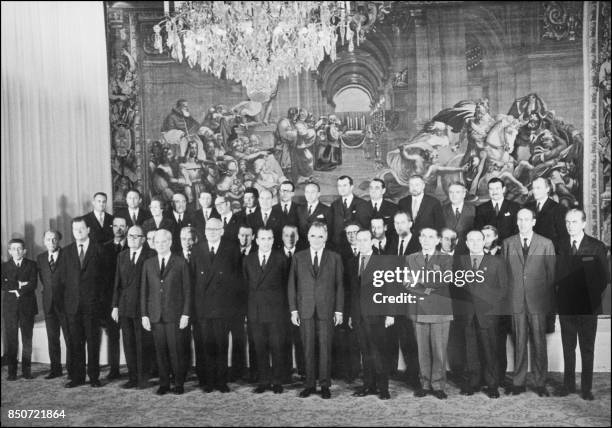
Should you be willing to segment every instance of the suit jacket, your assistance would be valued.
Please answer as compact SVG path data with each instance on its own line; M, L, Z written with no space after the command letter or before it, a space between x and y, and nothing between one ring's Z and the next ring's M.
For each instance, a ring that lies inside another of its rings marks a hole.
M182 315L190 316L192 289L188 267L184 259L180 255L171 254L165 266L164 273L160 276L160 266L158 256L152 257L144 261L141 279L140 302L141 315L149 317L151 323L173 323L178 324Z
M171 248L172 252L181 252L180 233L181 229L185 227L193 227L194 223L191 211L184 211L182 219L181 224L178 223L174 215L174 211L170 211L165 214L165 216L168 220L168 227L171 227L168 230L172 233L173 241Z
M414 272L421 271L429 272L430 278L422 278L415 286L410 288L411 293L417 295L417 303L407 305L407 315L416 322L429 323L435 323L448 322L453 319L453 309L449 287L451 284L444 281L444 278L432 274L432 272L440 271L444 273L452 270L453 264L453 257L441 254L437 249L434 254L430 257L426 267L424 255L421 251L408 255L406 259L408 268ZM430 295L423 294L426 288L432 288L433 290ZM424 301L418 298L423 297Z
M98 220L93 211L91 211L83 216L84 219L88 227L90 228L90 232L89 236L91 240L99 244L101 244L113 238L113 234L112 225L114 218L114 216L105 212L104 215L104 224L105 225L101 226Z
M584 235L576 256L572 255L569 235L561 240L558 247L559 254L557 259L556 284L557 307L559 315L594 315L602 313L602 295L610 281L610 273L606 247L604 243L588 235Z
M195 262L194 307L198 320L223 318L229 319L237 315L240 311L240 301L243 301L246 292L243 288L243 282L241 277L240 252L234 240L222 239L211 261L209 243L205 241L195 246L192 252L192 258Z
M142 226L146 220L152 217L150 211L144 208L140 207L138 213L136 220L136 225ZM115 217L121 217L125 219L127 223L128 228L133 226L134 224L133 220L130 216L128 208L122 208L115 211Z
M224 226L223 239L230 240L236 244L238 244L238 235L239 229L241 224L246 224L245 220L241 215L237 213L233 213L231 218L226 226Z
M433 196L424 193L418 213L412 213L412 194L402 199L398 202L399 210L407 212L412 216L413 222L411 230L412 233L418 236L420 230L426 227L432 228L439 231L444 227L444 218L443 218L441 205L438 199Z
M145 235L150 231L154 230L154 231L158 230L163 229L173 232L175 225L171 220L163 216L158 226L156 223L154 218L150 217L144 221L142 225L143 231Z
M140 318L141 314L140 303L140 297L142 273L145 260L155 256L155 252L149 249L143 247L135 265L131 261L131 250L122 251L117 258L116 268L114 280L114 290L112 298L112 308L118 307L120 317Z
M203 209L199 209L194 212L192 217L193 221L193 225L196 231L197 236L199 241L205 239L205 229L207 221L204 214ZM220 217L215 207L212 207L209 218L220 218Z
M265 226L266 226L272 229L274 237L274 247L278 248L282 247L282 214L277 211L272 210L270 213ZM253 228L254 236L256 236L258 229L264 226L263 218L263 214L261 210L260 210L247 216L247 224Z
M332 222L331 211L330 207L320 202L319 202L313 212L309 216L308 211L308 205L304 205L297 207L297 211L299 226L299 230L300 240L303 242L308 242L307 235L308 235L308 231L313 222L319 221L327 225L328 229L331 227Z
M37 256L37 267L40 281L43 286L42 294L43 300L43 307L45 314L50 313L54 306L63 310L64 305L62 291L60 285L59 268L59 261L63 256L63 252L60 247L57 259L55 262L55 270L51 271L49 264L49 255L47 250Z
M239 223L243 223L246 224L247 222L247 217L251 214L247 214L247 208L245 207L238 212L233 214L234 216L238 216L239 218ZM257 204L255 208L251 213L252 214L260 212L260 206Z
M407 255L415 253L421 250L421 246L417 234L411 234L411 236L408 241L409 242L404 242L404 250L403 255ZM385 254L390 255L398 255L400 245L401 241L396 232L392 236L387 239L387 244L385 250Z
M549 197L543 205L539 213L537 210L537 202L534 200L525 204L525 207L533 210L536 214L536 223L533 231L551 240L555 246L557 252L560 241L568 236L567 229L565 225L565 217L566 211L565 207L551 199Z
M387 226L387 236L391 236L394 232L394 216L399 209L397 205L387 200L383 199L382 203L377 207L377 211L375 212L371 201L366 201L366 214L368 218L368 222L367 227L369 230L370 226L369 221L374 217L382 217L385 225Z
M310 254L310 248L296 253L293 258L289 274L288 285L289 312L297 310L301 319L312 319L316 310L318 320L328 320L333 318L334 312L343 312L344 305L343 280L343 265L340 255L324 248L319 263L318 275L315 275Z
M292 200L291 205L287 215L283 212L283 204L279 203L273 206L272 210L280 219L281 226L280 227L282 233L282 229L285 225L289 225L299 227L298 208L301 206Z
M457 234L457 243L455 251L456 254L467 254L469 251L466 245L466 236L469 231L473 230L476 212L476 207L472 204L468 202L464 202L462 211L458 219L453 211L452 204L449 202L443 205L442 209L444 220L444 226L453 229Z
M502 252L508 268L509 293L513 314L526 312L534 314L549 314L553 309L554 298L555 250L552 241L533 232L533 234L528 253L527 259L523 258L522 245L518 234L506 239L503 243Z
M38 309L35 292L37 285L37 267L35 262L23 257L19 269L11 258L8 262L2 263L1 270L3 297L3 314L18 312L20 316L29 317L33 317L38 313ZM19 298L13 293L8 292L16 289L19 293ZM20 288L19 282L27 282L27 284Z
M386 316L381 315L389 304L373 304L371 299L372 295L367 291L373 289L373 271L375 266L372 262L372 258L379 255L373 252L366 266L362 276L359 276L359 269L360 257L352 257L345 265L347 275L349 282L350 296L346 318L351 317L354 323L359 321L360 317L369 318L377 318Z
M461 293L455 295L458 301L452 301L461 307L455 313L471 318L475 315L481 326L490 326L494 324L496 319L494 316L503 314L507 311L503 306L508 289L506 265L502 258L486 254L482 258L477 270L482 276L482 282L475 276L473 280L457 288ZM472 259L469 254L459 256L455 260L454 271L473 272Z
M111 240L103 244L102 248L104 257L104 266L103 270L104 276L104 280L101 292L101 301L104 311L109 314L112 309L113 296L115 285L115 277L118 255L127 248L127 238L123 244L118 247L115 244L113 240Z
M74 242L65 247L59 265L61 290L64 296L65 313L72 316L80 310L84 313L91 315L100 315L101 309L101 296L105 276L104 272L105 262L102 247L90 239L89 245L84 257L83 266L80 265L77 242Z
M495 210L492 201L488 201L476 207L476 216L474 222L474 227L480 230L486 225L490 225L495 226L498 230L498 239L500 243L507 238L518 233L517 220L517 214L520 209L520 205L507 199L504 199L499 209L499 214L495 215Z
M351 222L355 222L365 229L369 229L369 222L367 202L359 197L353 195L351 203L345 211L342 197L337 198L331 205L331 221L332 219L330 235L332 237L332 241L336 248L339 248L343 241L346 241L346 236L344 230L345 226Z
M258 251L252 252L243 259L242 270L248 293L248 322L285 322L289 316L287 305L286 289L288 270L288 264L286 256L279 251L273 249L262 271L260 264Z

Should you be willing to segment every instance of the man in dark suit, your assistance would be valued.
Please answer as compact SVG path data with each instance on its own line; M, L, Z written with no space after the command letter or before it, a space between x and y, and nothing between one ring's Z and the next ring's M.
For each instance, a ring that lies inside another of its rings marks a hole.
M344 230L347 224L351 222L356 222L361 228L369 228L369 220L367 202L353 194L353 179L348 176L342 176L337 179L337 187L339 196L331 205L331 240L335 248L339 250L346 241L346 237Z
M190 275L190 281L192 285L195 283L195 262L193 258L193 248L197 240L195 228L188 226L181 229L180 234L181 250L180 255L182 255L186 263L187 263ZM184 345L184 351L183 356L184 358L183 365L185 372L185 377L187 377L192 365L192 349L191 345L192 341L192 325L194 325L193 332L193 339L198 343L197 337L199 333L193 322L193 318L190 318L190 321L187 327L183 330L182 334ZM193 298L192 300L192 314L193 312Z
M193 227L195 228L198 240L201 241L205 239L205 226L209 218L219 218L219 214L213 205L213 196L211 192L207 190L200 191L199 199L198 200L201 208L194 212L193 219Z
M370 201L366 204L367 208L367 216L369 220L376 217L378 218L382 218L389 234L394 231L394 216L398 209L397 205L383 198L386 191L386 185L383 179L375 178L370 181L369 190Z
M313 222L318 221L331 226L331 211L330 207L320 202L320 187L318 183L310 182L305 185L304 194L307 204L297 207L299 227L299 242L302 242L307 248L308 236L308 232Z
M508 267L509 293L511 304L515 342L515 361L512 394L517 395L526 391L526 378L528 366L528 339L532 339L531 347L536 393L541 397L550 396L545 387L547 367L546 317L552 310L554 298L555 251L552 241L533 232L536 221L534 212L526 208L521 208L517 214L517 222L519 233L505 240L502 251Z
M122 332L123 343L125 359L128 367L128 381L121 387L125 389L139 387L143 388L147 385L144 373L143 338L143 331L140 306L140 296L142 272L144 261L155 256L154 251L143 247L145 240L143 229L139 226L132 226L127 233L127 245L129 250L121 252L117 258L111 316L114 321L120 324Z
M149 209L151 213L151 217L147 219L142 223L143 232L146 236L146 234L151 231L155 231L161 229L171 230L174 226L170 219L166 218L164 215L163 207L164 203L159 196L152 197L149 205Z
M198 372L199 381L205 384L204 392L212 392L215 388L222 392L230 392L227 385L228 377L228 368L227 359L229 342L228 338L231 322L235 317L238 310L236 302L243 291L240 275L240 253L234 240L222 239L223 227L220 219L212 218L207 223L205 232L207 240L194 247L195 272L196 276L194 290L194 301L195 315L199 324L203 342L204 355L197 356L202 362L199 367L205 367L205 373Z
M99 244L102 244L113 238L112 227L113 215L109 214L105 211L107 203L107 195L103 192L98 192L94 194L92 201L93 210L83 216L90 230L90 239Z
M391 376L397 375L398 369L399 349L401 349L404 359L406 367L406 379L409 385L416 389L420 387L419 376L419 369L416 337L415 337L413 321L404 315L399 315L395 317L395 323L386 330L388 349L387 353L389 360ZM412 220L409 214L403 211L398 211L394 217L394 227L395 231L390 238L388 242L385 254L389 255L404 256L418 252L421 248L418 239L418 235L411 234Z
M342 324L342 313L344 305L343 284L343 267L341 257L335 252L324 249L327 238L327 226L321 223L314 222L308 234L310 249L298 252L294 257L289 274L288 289L289 306L293 324L300 327L305 354L306 370L306 388L300 393L300 397L305 398L316 392L315 347L315 342L318 330L319 354L319 375L322 399L331 399L330 388L331 355L333 327Z
M171 391L170 386L170 366L174 374L175 387L172 391L179 395L184 392L185 368L183 364L184 359L183 354L184 350L182 334L184 329L188 326L191 307L192 289L188 265L182 257L171 253L172 234L163 228L155 233L155 246L158 256L150 258L143 263L140 298L142 326L145 330L153 332L159 372L160 384L156 394L163 395Z
M104 280L103 287L101 291L101 303L102 307L101 320L101 326L106 329L108 337L108 342L107 346L110 371L106 378L108 380L112 380L120 378L119 362L120 362L120 328L119 324L111 318L113 296L115 284L115 275L118 255L127 248L126 232L127 230L126 219L122 217L115 217L113 220L113 230L114 238L103 244L102 248L104 256Z
M286 322L286 295L287 263L286 258L282 253L272 249L274 242L273 230L265 226L258 229L257 238L258 250L245 257L242 264L242 270L244 279L248 288L248 320L256 349L256 354L259 377L259 385L255 388L254 393L262 393L271 388L274 393L283 393L282 383L284 364L283 348ZM270 370L270 356L272 360L272 370Z
M232 243L237 244L237 237L239 228L244 220L240 214L233 213L231 209L231 203L223 196L217 196L215 200L215 207L218 211L223 229L222 237L226 240L232 241Z
M378 217L374 216L370 221L370 229L372 233L372 243L373 247L377 249L379 254L386 254L387 249L389 245L389 241L387 232L387 228L382 217ZM395 233L395 228L393 228L393 233Z
M360 252L358 257L354 258L346 265L349 272L351 295L349 310L349 324L356 332L359 338L359 345L363 361L364 375L363 373L364 385L352 395L361 397L378 393L380 400L386 400L390 398L388 387L389 379L389 371L387 353L387 335L385 329L391 326L394 322L394 317L381 315L373 312L374 306L371 301L366 300L370 297L368 290L372 290L372 269L371 258L374 253L372 242L372 233L368 230L361 230L357 236L357 240Z
M43 303L50 361L51 365L51 371L44 379L51 379L62 376L61 352L60 337L60 328L63 335L66 348L66 367L70 371L70 338L68 332L67 320L64 308L63 296L60 292L59 281L60 283L58 267L59 260L63 255L59 245L61 238L61 233L54 230L45 231L44 238L44 245L48 250L37 256L37 265L40 281L43 287Z
M425 187L425 180L419 175L414 175L409 178L409 187L410 195L400 200L398 204L399 210L408 213L413 221L412 225L411 232L417 236L422 228L428 227L440 231L444 224L444 219L442 213L441 205L437 198L424 193Z
M38 311L35 290L37 286L37 270L35 261L24 258L27 251L23 239L11 239L8 243L8 249L11 260L3 263L1 268L3 299L2 313L4 317L5 338L7 347L5 356L8 360L8 375L7 380L16 380L17 369L18 333L21 329L22 347L22 374L25 379L32 379L31 368L32 342L34 318Z
M549 179L544 177L538 177L532 181L532 188L534 200L526 203L524 208L528 208L536 213L536 223L534 230L537 234L541 235L551 240L555 246L557 253L559 250L559 243L567 237L567 230L565 226L565 216L566 208L549 197L552 187Z
M272 229L274 233L275 242L277 248L280 248L282 240L281 238L282 228L282 212L274 211L272 207L272 194L269 190L265 189L259 192L259 211L247 216L247 224L251 226L255 235L260 227L266 227Z
M604 243L584 233L586 218L584 211L573 209L566 214L565 219L568 235L560 241L557 265L556 285L557 303L561 327L561 332L564 360L564 382L557 395L564 396L576 392L575 379L576 345L578 340L582 359L581 395L584 400L593 400L592 387L594 350L597 327L597 315L602 313L602 295L610 281L609 262L607 258L607 250Z
M481 373L480 368L483 367L484 378L486 385L485 393L490 398L498 398L499 372L497 356L496 333L497 317L501 310L507 290L507 276L505 263L500 258L484 253L484 236L481 231L473 230L467 233L466 244L469 250L469 254L459 256L456 260L454 271L465 273L471 271L475 273L473 281L461 280L466 283L460 287L462 291L459 311L455 311L456 315L461 315L464 319L465 349L467 369L467 379L461 390L461 394L470 395L479 390ZM456 279L455 284L459 286Z
M298 226L299 222L298 215L298 209L299 205L293 201L293 199L295 192L295 185L290 181L285 181L280 185L279 192L279 203L273 206L272 210L274 214L280 218L280 231L285 225ZM279 236L275 236L275 243L278 248L280 248L280 233Z
M460 182L455 182L450 185L448 189L449 202L443 205L442 210L444 221L444 226L453 230L457 233L457 242L454 253L460 255L467 254L468 250L465 243L466 236L468 231L473 229L476 212L476 207L472 204L465 201L467 190L464 184Z
M243 199L243 207L238 214L239 219L239 223L246 223L248 216L259 211L259 205L258 201L259 197L259 192L256 188L252 187L245 188Z
M165 215L172 225L170 231L173 237L172 250L174 252L181 252L180 232L185 227L193 227L193 220L190 212L187 211L187 200L184 194L180 193L175 193L172 197L172 202L173 210Z
M140 192L136 189L132 189L127 192L126 197L127 208L122 208L115 211L115 217L122 217L126 219L126 223L128 228L134 225L142 226L144 222L152 216L148 210L140 207L142 200Z
M72 219L72 230L75 241L63 249L59 264L60 289L64 297L64 305L68 320L68 327L71 344L71 380L65 387L72 388L84 384L86 372L85 368L86 352L87 346L87 373L92 387L100 387L99 374L100 328L99 320L101 316L102 290L105 275L103 271L105 265L104 254L101 246L92 241L89 237L89 228L82 216Z

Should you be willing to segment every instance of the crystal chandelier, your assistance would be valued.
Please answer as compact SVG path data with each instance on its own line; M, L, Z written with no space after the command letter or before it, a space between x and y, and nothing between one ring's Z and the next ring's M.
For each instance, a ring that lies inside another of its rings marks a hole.
M155 46L161 54L163 50L162 30L165 30L166 44L173 58L180 62L186 60L190 67L199 66L203 71L211 73L219 78L231 79L242 83L252 101L265 102L274 90L280 77L298 74L301 70L315 70L327 54L333 62L336 57L336 46L338 37L343 45L347 41L349 50L353 50L355 40L358 45L365 32L361 30L362 20L351 13L350 2L322 1L195 1L191 2L180 2L175 14L166 13L166 18L154 27Z

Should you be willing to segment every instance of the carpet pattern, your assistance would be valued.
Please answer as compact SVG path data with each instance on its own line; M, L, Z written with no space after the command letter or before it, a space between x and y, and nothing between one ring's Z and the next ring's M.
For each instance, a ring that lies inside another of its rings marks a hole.
M124 390L120 388L125 378L110 383L103 381L103 388L93 389L87 385L73 389L64 389L65 377L45 381L48 365L33 364L35 379L6 382L7 369L2 369L1 426L223 426L424 426L611 426L611 373L596 373L594 377L594 401L586 402L574 393L566 397L539 398L533 391L517 396L504 396L494 401L480 393L467 397L459 395L459 389L452 383L447 387L448 399L443 401L432 397L414 398L411 390L402 382L391 380L390 389L392 399L384 402L373 396L358 398L350 396L360 382L349 384L341 381L333 382L331 400L323 400L318 395L303 399L296 397L302 387L301 382L286 386L284 394L252 394L253 385L242 383L229 383L231 392L226 394L216 392L205 394L200 389L192 376L185 386L185 394L181 396L171 394L161 397L155 395L156 384L145 390ZM65 409L65 419L9 419L7 411L17 409ZM550 373L549 391L562 380L562 373Z

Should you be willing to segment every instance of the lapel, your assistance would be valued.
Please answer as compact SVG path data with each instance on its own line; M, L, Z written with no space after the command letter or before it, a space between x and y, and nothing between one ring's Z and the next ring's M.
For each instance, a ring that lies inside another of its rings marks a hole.
M419 216L419 215L422 211L425 200L425 195L423 195L422 199L421 197L421 202L418 208L418 209L417 213L412 213L413 217L413 225L416 221L416 220ZM411 197L410 202L411 211L412 211L413 199L412 195Z
M308 267L309 270L313 278L316 278L313 267L313 261L312 259L310 247L309 247L307 251L305 253L305 257ZM320 271L321 261L319 261L319 273Z
M538 235L534 232L532 236L532 239L530 244L528 253L528 257L534 254L535 252L535 247L539 245L540 241Z
M504 197L500 206L498 215L497 216L498 220L499 219L501 215L502 220L503 219L505 210L507 206L507 201ZM493 212L495 209L493 204L493 206ZM521 255L522 253L522 248L521 250Z
M258 268L259 274L257 282L257 287L258 289L266 276L269 272L271 268L271 263L274 257L274 252L271 252L265 266L263 270L262 270L260 265L259 264L259 259L258 252L256 252L257 256L256 258L259 269Z
M159 277L165 279L169 271L171 266L173 265L175 257L177 257L175 255L171 254L165 266L165 268L162 276ZM158 262L157 265L158 273L160 268L160 267Z
M81 267L81 270L85 270L90 260L93 256L94 248L93 250L94 244L91 238L86 252L85 253L83 263ZM78 245L75 247L77 251L77 261L78 259Z
M513 237L513 241L515 248L515 249L518 254L519 259L523 265L525 264L525 260L523 256L522 244L521 242L520 235L518 234ZM531 244L533 245L533 238ZM501 209L500 212L501 214Z

